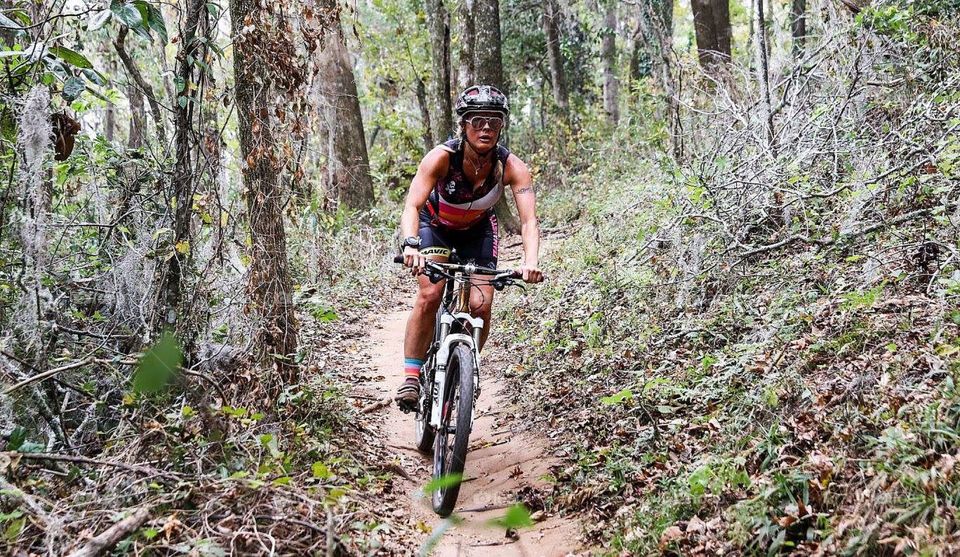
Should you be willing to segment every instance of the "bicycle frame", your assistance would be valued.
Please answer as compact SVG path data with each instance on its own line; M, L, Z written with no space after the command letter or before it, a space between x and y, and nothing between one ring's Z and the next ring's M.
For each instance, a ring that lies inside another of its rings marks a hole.
M435 372L432 385L430 417L429 424L436 429L441 426L441 413L445 403L446 365L451 350L458 344L466 344L473 354L476 365L474 371L475 397L479 395L480 390L479 377L480 358L478 349L480 336L484 323L484 319L471 316L469 312L470 278L459 271L445 286L440 315L439 331L436 339ZM472 335L461 332L451 333L453 326L457 322L461 323L460 330L467 330L467 324Z

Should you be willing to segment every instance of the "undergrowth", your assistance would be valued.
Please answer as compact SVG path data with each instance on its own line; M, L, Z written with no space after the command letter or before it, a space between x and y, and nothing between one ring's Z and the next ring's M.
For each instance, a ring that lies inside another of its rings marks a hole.
M0 456L0 552L33 550L61 555L85 542L82 532L100 532L141 507L149 510L150 518L116 548L123 553L155 552L204 555L247 554L323 554L407 553L413 536L401 522L386 524L378 510L394 479L389 457L375 435L358 422L360 403L349 397L350 384L363 353L347 349L365 334L365 315L393 284L384 246L392 245L393 209L374 208L362 218L344 212L330 216L306 207L301 218L314 222L295 230L290 240L297 270L293 300L299 310L301 383L287 385L274 407L257 397L259 369L245 357L242 333L226 325L210 330L196 362L190 362L168 385L142 393L130 372L138 359L104 359L99 368L108 371L91 380L92 367L80 367L59 375L65 384L80 384L79 396L103 401L71 438L80 460L47 459L50 441L31 397L15 393L2 404L12 422ZM227 312L232 302L229 296L212 308Z
M556 471L552 502L557 508L586 515L587 537L610 554L949 554L960 550L957 534L960 348L960 281L957 158L960 99L947 90L960 79L957 50L943 41L959 28L955 13L918 4L887 2L864 12L836 42L823 45L831 60L814 57L781 72L806 79L787 87L775 152L756 130L763 126L744 109L754 100L735 96L745 86L710 82L688 94L687 104L708 108L685 116L684 127L698 138L678 161L662 152L649 125L636 124L608 142L588 145L592 163L541 189L543 221L559 229L544 259L549 281L524 298L511 298L499 315L517 333L513 348L524 354L524 362L507 372L515 399L559 444L566 466ZM828 159L811 146L829 139L839 146ZM731 95L715 96L710 89L730 86ZM851 90L857 81L875 84Z

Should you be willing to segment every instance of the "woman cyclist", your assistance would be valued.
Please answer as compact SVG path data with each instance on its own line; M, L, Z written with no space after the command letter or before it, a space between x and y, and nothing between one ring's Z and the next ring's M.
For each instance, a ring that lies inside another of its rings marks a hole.
M454 249L461 261L496 269L498 253L498 224L493 209L508 185L512 189L520 218L523 258L520 268L523 280L530 283L540 282L543 277L538 265L539 233L535 209L535 194L530 173L524 162L498 143L509 113L507 97L497 88L489 85L467 87L458 97L455 108L459 121L460 137L436 146L421 161L407 196L400 222L404 262L418 277L419 290L406 328L404 344L404 380L395 397L402 409L412 410L419 399L419 374L432 338L436 313L441 301L443 283L433 284L422 272L426 260L445 262ZM488 335L494 289L492 285L479 285L471 291L471 313L485 322L480 341L481 349Z

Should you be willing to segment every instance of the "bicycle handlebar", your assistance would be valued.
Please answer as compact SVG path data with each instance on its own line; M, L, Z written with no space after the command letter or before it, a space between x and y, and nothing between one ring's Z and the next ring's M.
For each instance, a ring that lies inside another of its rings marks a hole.
M474 265L463 265L447 263L443 263L427 260L424 273L434 285L444 279L454 279L452 273L463 273L467 275L482 275L490 277L488 282L498 291L502 290L507 286L516 286L525 290L523 286L517 282L522 278L522 273L516 270L508 269L500 270L481 267ZM393 258L395 263L404 264L404 256L397 255Z
M474 265L464 265L438 262L427 260L426 266L444 274L460 272L470 275L483 275L492 276L498 278L521 279L523 274L519 271L511 269L491 269ZM404 264L404 256L399 255L394 256L394 263Z

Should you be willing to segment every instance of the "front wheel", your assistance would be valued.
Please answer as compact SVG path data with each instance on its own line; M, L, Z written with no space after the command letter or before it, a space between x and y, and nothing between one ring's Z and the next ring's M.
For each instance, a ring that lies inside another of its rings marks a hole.
M461 484L468 448L474 399L474 371L476 364L474 355L470 347L462 344L456 346L451 353L448 361L444 401L444 407L441 412L441 425L435 433L433 478L460 478L453 482L439 481L440 485L433 493L432 501L434 511L443 518L450 515L455 506Z

